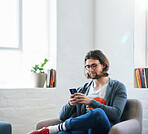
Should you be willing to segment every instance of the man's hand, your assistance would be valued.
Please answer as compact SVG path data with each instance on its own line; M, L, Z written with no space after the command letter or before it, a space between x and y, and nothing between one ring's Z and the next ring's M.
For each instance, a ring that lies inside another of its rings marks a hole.
M70 106L76 106L74 105L78 104L76 100L75 94L72 94L70 97L70 98L69 102Z
M88 105L91 103L92 99L91 99L87 96L85 94L79 93L74 93L76 94L72 94L70 97L70 99L69 103L72 107L73 106L80 103Z

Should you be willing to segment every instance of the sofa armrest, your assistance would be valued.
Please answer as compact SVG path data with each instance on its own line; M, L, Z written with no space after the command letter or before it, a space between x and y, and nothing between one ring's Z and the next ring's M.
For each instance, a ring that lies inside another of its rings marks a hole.
M0 121L0 134L11 134L12 132L12 127L10 123L6 122L4 122Z
M60 124L58 123L62 123L62 121L58 118L54 118L56 119L50 119L42 120L38 122L37 122L36 126L36 130L40 129L46 126L50 126Z
M137 119L131 119L129 120L123 121L119 123L115 124L117 125L112 126L108 134L141 134L141 130L140 125Z

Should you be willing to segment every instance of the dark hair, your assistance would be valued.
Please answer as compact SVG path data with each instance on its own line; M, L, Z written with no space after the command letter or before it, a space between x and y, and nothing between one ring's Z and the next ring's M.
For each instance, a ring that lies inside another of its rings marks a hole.
M101 64L105 66L102 73L102 76L107 77L109 74L107 72L109 69L109 62L107 58L102 52L103 51L97 50L91 50L93 51L89 51L86 55L85 58L85 62L84 60L85 64L87 59L92 59L99 60ZM90 77L88 73L85 73L85 75L87 78L91 78Z

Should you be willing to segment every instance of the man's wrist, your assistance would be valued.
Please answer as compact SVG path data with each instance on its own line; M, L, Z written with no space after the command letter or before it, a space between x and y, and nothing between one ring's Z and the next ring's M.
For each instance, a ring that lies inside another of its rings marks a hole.
M90 99L89 104L90 105L92 101L92 99Z
M71 102L68 102L69 106L71 107L73 106L69 103Z

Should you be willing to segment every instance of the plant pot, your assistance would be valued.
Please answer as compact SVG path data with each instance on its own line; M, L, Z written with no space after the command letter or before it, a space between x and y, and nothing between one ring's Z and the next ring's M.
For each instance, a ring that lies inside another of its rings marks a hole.
M43 88L46 80L47 74L45 73L32 73L33 79L32 77L34 86L35 87Z

